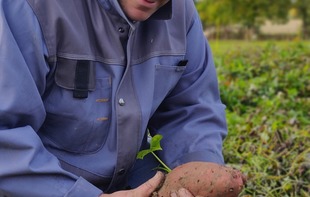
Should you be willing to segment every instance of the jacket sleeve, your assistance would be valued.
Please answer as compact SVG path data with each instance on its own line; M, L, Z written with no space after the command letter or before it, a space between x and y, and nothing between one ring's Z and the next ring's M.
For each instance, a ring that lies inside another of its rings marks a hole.
M95 197L100 195L101 191L84 179L62 169L57 158L46 150L36 132L37 132L44 120L45 116L45 110L41 97L45 90L46 77L49 71L49 67L45 61L44 56L46 50L38 23L26 1L14 1L0 0L0 196L46 197L53 196Z
M224 162L222 152L222 144L227 132L225 113L225 107L222 103L219 94L217 76L210 48L206 39L203 34L200 20L196 11L194 11L194 16L187 35L187 50L185 58L188 62L186 69L177 85L163 102L150 121L150 131L153 136L158 133L164 136L161 142L163 150L157 152L163 160L172 167L191 161L205 161L223 164Z

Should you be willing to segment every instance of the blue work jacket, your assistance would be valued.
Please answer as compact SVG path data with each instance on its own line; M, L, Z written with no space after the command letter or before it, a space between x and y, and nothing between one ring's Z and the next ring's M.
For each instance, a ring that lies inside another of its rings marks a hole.
M161 8L147 20L143 22L130 21L122 11L117 0L0 0L0 195L29 197L70 196L98 196L106 186L113 188L125 180L136 159L137 154L141 146L147 143L147 130L151 135L160 134L164 137L161 143L163 151L157 151L163 161L172 168L183 163L191 161L205 161L223 163L222 143L227 131L225 117L225 108L220 99L215 68L210 48L204 36L200 20L192 0L173 0Z

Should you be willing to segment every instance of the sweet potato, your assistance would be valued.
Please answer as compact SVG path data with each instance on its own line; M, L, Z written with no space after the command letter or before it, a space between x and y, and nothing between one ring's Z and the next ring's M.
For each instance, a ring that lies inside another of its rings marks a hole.
M208 162L191 162L184 164L177 167L167 174L165 180L163 184L159 190L153 194L153 196L164 197L170 197L171 191L176 191L181 188L185 188L191 192L194 196L215 197L237 197L242 190L245 183L245 179L241 172L235 169L226 166Z

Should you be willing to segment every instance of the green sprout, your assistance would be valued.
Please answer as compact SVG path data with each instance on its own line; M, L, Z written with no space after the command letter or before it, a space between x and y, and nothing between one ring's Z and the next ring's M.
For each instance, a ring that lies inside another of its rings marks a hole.
M167 173L171 172L171 169L153 152L155 151L162 150L162 148L160 144L161 138L162 140L162 135L156 134L158 135L153 136L150 141L150 148L148 149L143 150L139 151L137 155L137 159L143 159L144 157L145 156L149 154L149 153L153 154L153 155L159 162L162 166L157 168L166 171Z

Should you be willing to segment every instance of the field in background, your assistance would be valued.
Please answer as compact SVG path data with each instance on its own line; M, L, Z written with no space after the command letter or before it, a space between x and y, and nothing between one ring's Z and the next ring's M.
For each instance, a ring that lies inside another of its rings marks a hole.
M220 57L230 51L240 51L244 49L244 51L249 50L247 49L263 48L267 46L268 45L273 45L282 49L283 50L290 49L288 48L294 47L297 45L303 45L306 51L310 51L310 41L254 41L234 40L210 40L209 42L211 46L213 53L216 57Z
M226 163L243 171L248 177L248 182L242 196L298 197L305 197L310 196L310 42L289 42L283 41L279 42L243 41L210 41L219 78L220 89L223 102L227 107L227 117L229 132L224 144L224 154Z

